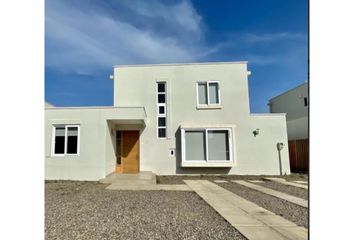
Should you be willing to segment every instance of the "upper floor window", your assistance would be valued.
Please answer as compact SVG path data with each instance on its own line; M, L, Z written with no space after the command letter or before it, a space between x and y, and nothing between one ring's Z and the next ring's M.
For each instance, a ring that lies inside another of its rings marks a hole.
M166 82L157 82L157 134L158 138L166 138L167 132L167 106L166 102L167 98L166 86Z
M78 155L79 153L79 125L58 125L53 127L53 136L52 143L53 155Z
M220 103L220 95L219 82L217 81L208 81L204 82L199 82L197 83L198 101L198 105L219 105Z
M305 107L308 106L308 101L307 97L304 97L304 105Z

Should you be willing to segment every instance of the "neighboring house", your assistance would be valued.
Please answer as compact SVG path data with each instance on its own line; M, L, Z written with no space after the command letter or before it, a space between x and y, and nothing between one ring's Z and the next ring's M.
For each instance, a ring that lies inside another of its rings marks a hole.
M291 172L304 172L308 171L308 107L309 103L308 90L308 81L279 95L269 100L269 109L271 113L286 113L287 129L288 132L289 148L291 167Z
M290 173L285 114L250 114L249 103L247 62L229 62L223 63L167 64L114 66L114 107L62 107L46 108L45 113L45 175L47 179L98 180L114 172L133 173L141 171L151 171L160 175L191 174L256 174L277 175ZM285 144L281 151L276 147Z

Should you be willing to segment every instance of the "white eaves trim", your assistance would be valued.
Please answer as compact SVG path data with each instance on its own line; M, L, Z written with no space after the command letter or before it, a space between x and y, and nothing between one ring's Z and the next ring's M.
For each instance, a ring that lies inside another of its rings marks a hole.
M164 66L177 66L196 65L214 65L233 64L246 64L249 62L247 61L235 61L231 62L208 62L190 63L174 63L156 64L145 64L123 65L125 64L119 65L115 65L112 67L116 68L133 67L145 67Z
M133 108L145 108L142 106L121 106L117 107L111 106L82 106L78 107L46 107L46 109L54 110L67 109L116 109Z

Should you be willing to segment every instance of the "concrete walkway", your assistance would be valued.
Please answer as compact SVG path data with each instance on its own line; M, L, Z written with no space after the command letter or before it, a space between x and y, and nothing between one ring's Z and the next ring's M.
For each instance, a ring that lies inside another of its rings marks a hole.
M155 190L182 191L193 191L187 185L183 184L174 185L170 185L156 184L156 175L151 172L142 172L135 174L112 174L103 179L100 180L101 183L110 184L106 189L111 190L135 190L137 191L144 190L148 191Z
M307 239L308 232L305 228L297 226L297 225L241 197L207 180L184 180L184 182L207 202L212 207L220 214L233 226L242 234L247 238L251 240L256 239L270 239L274 240L283 239Z
M231 182L235 182L236 183L244 186L261 192L266 194L271 195L276 197L287 201L298 205L303 207L308 208L308 201L304 199L300 198L284 193L268 188L258 185L250 183L245 181L239 180L234 180Z
M300 187L298 188L308 189L308 186L306 185L290 182L285 180L286 179L280 178L264 178L264 179L276 182L287 185L291 186Z
M308 185L308 182L306 181L298 180L296 181L292 181L295 183L305 184Z

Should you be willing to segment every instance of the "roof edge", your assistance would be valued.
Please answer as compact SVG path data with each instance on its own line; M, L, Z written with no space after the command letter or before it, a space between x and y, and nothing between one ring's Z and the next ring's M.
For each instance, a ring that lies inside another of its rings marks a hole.
M286 91L279 94L273 97L268 100L268 103L275 99L276 98L277 98L283 95L296 89L306 84L308 84L308 81L303 82L305 83L301 83L301 84L287 90Z
M83 106L79 107L45 107L45 109L55 110L66 109L113 109L136 108L145 108L142 106L123 106L119 107L115 106Z
M172 66L197 65L209 65L234 64L246 64L249 62L247 61L232 61L230 62L208 62L182 63L170 63L152 64L123 64L113 65L114 68L119 68L119 67L123 68L128 67L145 67L164 66Z

